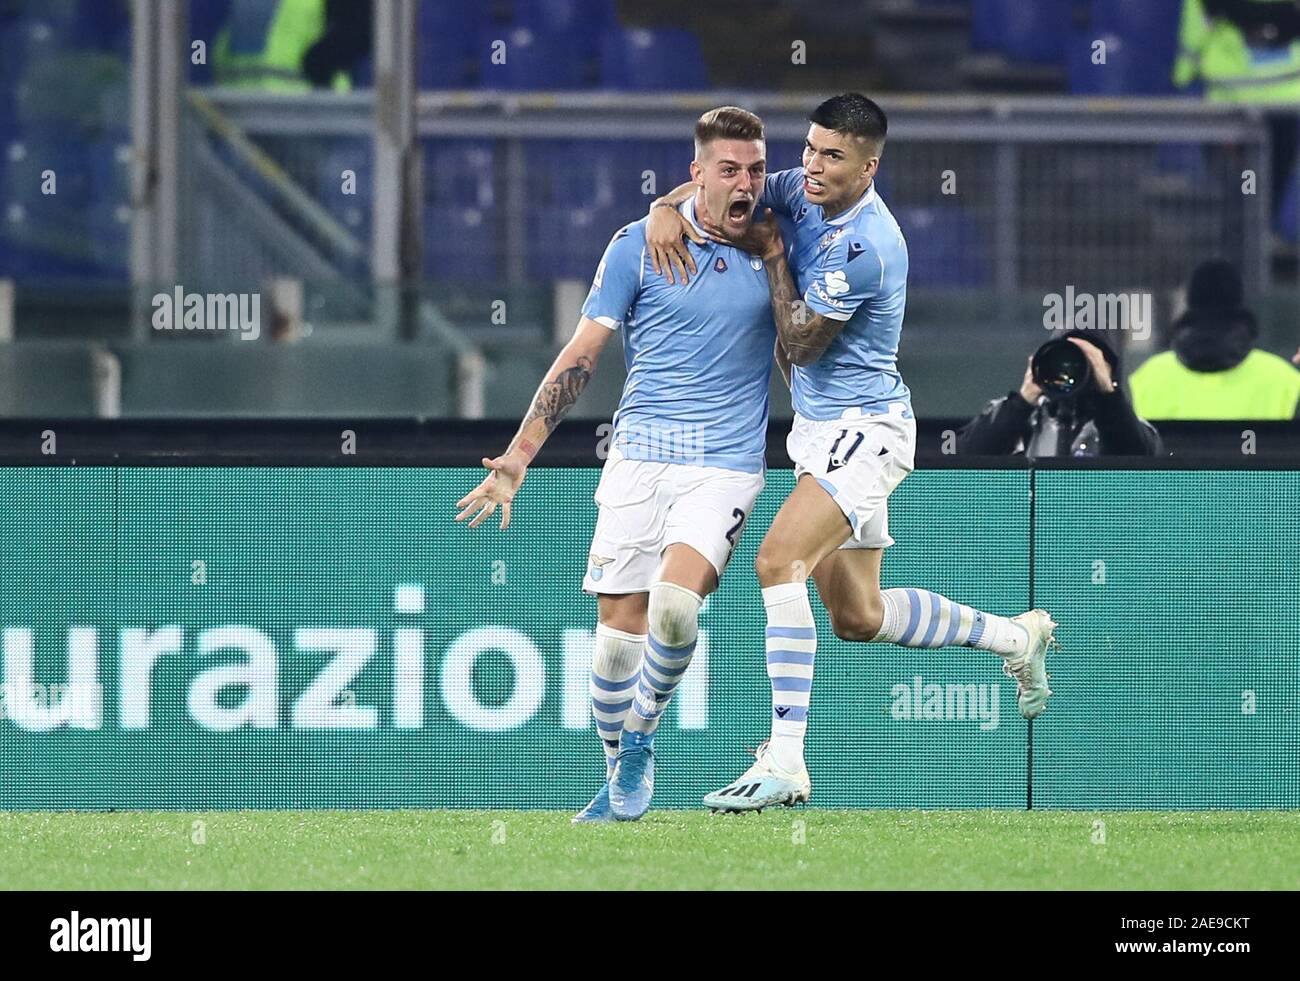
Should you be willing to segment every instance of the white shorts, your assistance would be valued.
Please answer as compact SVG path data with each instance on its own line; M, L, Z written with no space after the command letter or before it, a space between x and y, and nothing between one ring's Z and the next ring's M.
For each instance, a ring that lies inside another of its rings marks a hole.
M670 544L683 543L703 555L714 567L720 579L743 530L753 504L764 485L764 474L682 464L631 460L611 449L594 496L599 512L582 589L590 594L624 594L648 591L656 580L662 554Z
M904 417L904 406L895 402L888 413L865 415L850 409L841 419L821 421L810 420L796 414L793 426L787 440L787 450L795 465L796 482L805 472L814 477L840 508L850 523L852 534L841 548L884 548L894 543L888 532L887 498L913 467L916 433L915 419Z

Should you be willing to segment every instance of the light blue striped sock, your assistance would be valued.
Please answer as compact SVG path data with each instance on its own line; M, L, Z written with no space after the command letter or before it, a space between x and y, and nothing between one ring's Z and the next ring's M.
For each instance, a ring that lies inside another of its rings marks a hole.
M604 751L607 765L607 778L613 767L626 717L632 705L646 636L627 633L598 623L591 670L590 689L593 714Z
M625 728L638 732L653 732L690 663L696 647L696 637L680 647L669 647L656 640L653 630L647 635L635 697Z
M772 717L770 747L780 767L795 772L803 767L803 754L816 650L816 630L805 581L766 587L761 591L767 614L766 645L767 670L772 688Z
M939 648L954 645L973 647L991 651L1003 656L1023 654L1027 650L1029 635L1026 629L1008 618L979 611L927 590L894 588L883 591L884 615L881 629L873 640L893 643L908 647Z

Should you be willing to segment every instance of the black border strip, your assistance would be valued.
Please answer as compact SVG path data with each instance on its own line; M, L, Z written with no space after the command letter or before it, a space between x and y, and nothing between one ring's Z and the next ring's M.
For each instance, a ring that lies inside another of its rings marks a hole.
M483 456L501 453L517 429L513 421L372 418L346 419L233 418L226 420L169 418L109 420L0 420L0 466L108 466L415 467L478 467ZM1191 423L1162 425L1168 455L1160 457L1113 457L1098 459L1046 458L1030 461L1022 456L964 456L943 452L964 420L928 420L918 425L917 466L926 469L964 469L1241 470L1300 470L1300 423ZM549 439L535 465L545 467L600 467L609 432L608 422L578 419L564 422ZM790 423L781 419L768 426L766 459L768 468L788 470L792 465L784 446ZM1242 454L1242 429L1254 430L1257 453ZM354 433L354 453L345 453L344 433ZM48 452L47 433L54 433L54 452Z

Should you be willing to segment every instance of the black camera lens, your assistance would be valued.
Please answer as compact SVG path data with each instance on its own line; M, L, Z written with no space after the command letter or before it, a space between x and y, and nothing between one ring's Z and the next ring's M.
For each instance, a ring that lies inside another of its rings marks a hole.
M1032 372L1035 383L1039 385L1049 397L1071 396L1082 390L1091 381L1091 369L1085 353L1077 346L1065 339L1055 339L1044 344L1035 353L1032 360Z

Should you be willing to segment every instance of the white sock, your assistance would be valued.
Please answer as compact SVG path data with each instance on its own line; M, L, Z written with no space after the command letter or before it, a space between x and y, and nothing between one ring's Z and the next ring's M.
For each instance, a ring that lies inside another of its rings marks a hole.
M618 751L621 734L634 697L645 636L627 633L598 623L591 671L590 688L593 714L605 753L608 775Z
M881 629L873 640L912 647L937 648L953 645L969 646L991 651L1005 657L1024 654L1028 648L1029 635L1026 629L1008 618L979 611L927 590L894 588L883 591L884 615Z
M796 771L803 769L804 745L816 647L816 630L805 581L762 588L762 595L767 614L766 642L767 670L772 687L772 718L769 748L777 765L783 770Z

